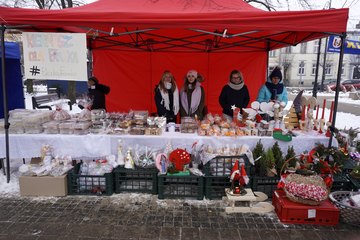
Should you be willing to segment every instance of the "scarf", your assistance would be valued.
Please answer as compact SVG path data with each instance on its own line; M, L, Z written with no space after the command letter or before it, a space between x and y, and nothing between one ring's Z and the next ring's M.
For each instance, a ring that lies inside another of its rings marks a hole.
M239 84L233 84L232 82L228 82L228 85L234 90L241 90L243 88L244 84L244 82L243 82Z
M269 91L270 91L271 95L271 100L276 100L277 94L281 94L283 91L284 85L281 83L276 84L276 85L271 82L266 82L265 84Z
M196 82L195 88L192 93L191 97L190 110L189 107L187 95L187 94L182 88L181 95L181 103L186 113L189 115L193 114L197 110L201 100L201 90L200 83L198 82Z
M174 115L178 115L177 114L179 110L179 92L177 87L175 87L175 89L173 93L173 109ZM167 91L165 92L160 89L160 86L159 88L162 98L161 104L166 108L166 110L170 111L170 104L169 95Z

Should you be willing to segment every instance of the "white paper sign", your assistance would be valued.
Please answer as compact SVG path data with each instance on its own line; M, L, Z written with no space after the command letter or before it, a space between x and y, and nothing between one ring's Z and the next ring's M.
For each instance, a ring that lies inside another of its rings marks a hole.
M308 209L308 218L316 218L316 209Z
M87 59L86 38L86 34L82 33L48 33L24 32L22 36L24 61L24 67L25 77L28 79L43 79L64 80L87 81Z

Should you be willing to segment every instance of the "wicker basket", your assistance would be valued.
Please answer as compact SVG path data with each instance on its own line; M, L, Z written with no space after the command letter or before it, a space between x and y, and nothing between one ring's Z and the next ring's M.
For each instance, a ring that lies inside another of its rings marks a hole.
M286 177L285 182L285 186L284 190L286 194L287 197L292 201L304 204L311 205L318 205L322 202L328 198L328 190L323 180L320 176L316 175L309 176L305 176L297 174L290 174ZM314 185L320 187L325 191L327 192L326 196L322 197L319 201L317 201L313 199L306 199L299 196L294 195L293 193L289 192L286 186L286 184L288 184L292 182L298 184L303 184Z
M358 208L346 205L342 203L343 199L348 198L352 192L348 191L336 191L331 193L330 193L329 197L332 202L339 208L340 212L340 221L344 222L345 223L357 226L360 226L360 208Z

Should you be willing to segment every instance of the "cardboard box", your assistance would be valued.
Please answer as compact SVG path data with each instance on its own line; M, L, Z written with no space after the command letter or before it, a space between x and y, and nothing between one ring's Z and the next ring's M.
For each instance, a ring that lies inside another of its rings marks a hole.
M34 176L19 176L20 194L22 196L67 196L67 174L58 177L46 176L40 176L42 177Z

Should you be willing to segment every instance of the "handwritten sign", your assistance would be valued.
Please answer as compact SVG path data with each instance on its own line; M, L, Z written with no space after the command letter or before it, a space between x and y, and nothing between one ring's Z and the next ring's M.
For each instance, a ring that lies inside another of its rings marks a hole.
M86 34L78 33L48 33L24 32L22 38L23 43L24 69L25 77L29 79L67 80L82 81L87 81L87 59L86 38Z

